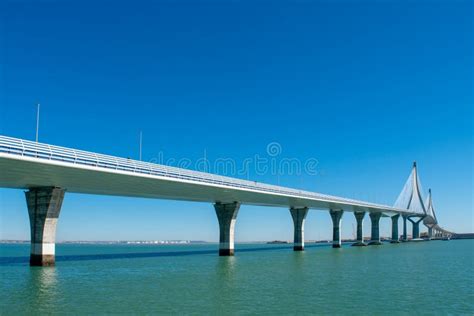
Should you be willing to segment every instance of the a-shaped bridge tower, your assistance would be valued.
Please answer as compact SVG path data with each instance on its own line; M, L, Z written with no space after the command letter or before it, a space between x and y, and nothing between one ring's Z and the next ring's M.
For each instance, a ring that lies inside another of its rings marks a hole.
M394 205L397 208L410 210L411 214L402 214L403 222L403 234L402 241L408 241L407 228L407 219L411 222L413 227L412 236L413 239L420 239L419 224L427 215L426 209L423 202L421 184L418 175L416 162L414 162L412 170L401 192Z
M422 221L428 228L428 235L429 239L438 238L450 238L454 233L440 227L436 216L435 209L433 205L432 196L432 192L430 188L429 191L426 203L427 207L427 212L428 216Z
M412 234L412 238L416 240L420 238L419 224L423 221L423 223L428 229L428 238L430 239L436 237L449 237L454 234L442 228L438 225L438 221L436 217L432 199L431 188L429 191L427 199L423 203L423 191L418 174L416 162L414 162L412 170L399 196L394 205L395 208L408 210L410 214L402 214L403 222L403 232L402 241L408 241L407 228L407 220L411 222L413 227Z
M428 194L428 196L425 205L426 203L426 209L428 216L424 218L423 223L428 229L428 238L431 239L433 238L433 228L438 224L436 216L434 212L434 209L432 199L432 194L431 189L429 189Z

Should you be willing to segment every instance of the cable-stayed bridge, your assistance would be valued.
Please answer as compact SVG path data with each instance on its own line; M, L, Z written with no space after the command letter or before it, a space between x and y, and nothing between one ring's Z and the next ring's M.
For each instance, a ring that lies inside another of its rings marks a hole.
M428 229L428 238L439 237L449 237L454 234L446 230L439 226L435 213L433 202L431 188L428 192L428 197L424 201L422 186L418 175L416 162L415 161L411 172L401 192L394 205L395 208L399 208L406 209L418 215L413 216L402 214L404 226L403 239L407 241L406 220L408 220L412 223L413 231L412 235L414 239L420 238L419 223L422 221Z
M241 205L252 205L288 207L294 223L294 250L304 250L304 222L309 209L329 210L333 223L333 247L341 247L341 220L344 212L354 212L357 222L357 242L353 245L365 245L362 234L362 220L367 212L371 220L371 239L369 244L380 244L379 221L381 217L392 217L392 242L399 242L398 220L401 215L404 221L403 240L408 240L406 221L413 222L413 239L419 239L419 224L422 220L429 229L430 237L432 233L445 236L452 234L438 227L430 193L427 202L423 202L422 193L415 165L410 176L394 206L384 205L329 195L254 182L211 174L78 150L4 136L0 136L0 187L24 189L29 213L31 234L31 246L30 265L54 265L56 226L65 192L153 198L207 202L213 203L219 223L220 232L219 255L234 255L234 230L236 218Z

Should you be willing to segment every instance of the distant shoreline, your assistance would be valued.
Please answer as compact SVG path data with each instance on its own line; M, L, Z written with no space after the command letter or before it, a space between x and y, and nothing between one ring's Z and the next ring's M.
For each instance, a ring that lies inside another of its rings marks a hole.
M109 244L113 244L134 245L178 245L201 244L212 244L217 242L198 241L190 240L160 240L156 241L150 240L126 240L122 241L60 241L55 244L104 244L102 245ZM31 240L0 240L0 244L29 244Z
M220 242L193 240L126 240L121 241L64 241L56 242L56 244L86 244L109 245L181 245L204 244L217 244ZM292 241L276 240L271 241L258 241L236 242L238 244L292 244ZM451 239L474 239L474 233L460 233L452 236ZM30 244L30 240L0 240L0 244ZM308 240L304 242L308 244L319 243L330 243L332 240ZM352 242L355 240L345 239L342 242ZM387 241L390 239L388 238L382 238L382 240Z

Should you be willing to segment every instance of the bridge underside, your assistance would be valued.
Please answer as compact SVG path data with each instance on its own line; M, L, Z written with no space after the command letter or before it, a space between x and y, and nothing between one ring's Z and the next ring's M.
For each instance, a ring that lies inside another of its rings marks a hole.
M59 187L64 189L68 192L77 193L136 197L206 202L214 203L215 202L230 203L237 201L243 204L279 207L306 207L316 209L342 209L349 211L384 212L388 217L393 213L389 210L321 200L301 198L283 194L267 193L218 185L205 184L191 181L175 180L163 177L138 174L127 172L94 167L80 166L71 166L56 162L42 161L32 158L13 159L4 157L0 153L0 169L2 173L0 177L0 187L22 189L41 187Z

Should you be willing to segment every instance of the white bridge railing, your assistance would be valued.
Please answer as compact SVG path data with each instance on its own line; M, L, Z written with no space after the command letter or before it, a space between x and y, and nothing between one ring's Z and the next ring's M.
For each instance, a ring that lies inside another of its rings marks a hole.
M165 177L199 182L204 183L222 185L235 188L240 188L299 197L366 207L372 207L385 210L404 211L387 206L311 192L298 190L250 181L237 179L218 175L184 169L111 156L40 143L0 135L0 153L4 153L21 156L68 163L78 165L125 171L140 174L152 175Z

